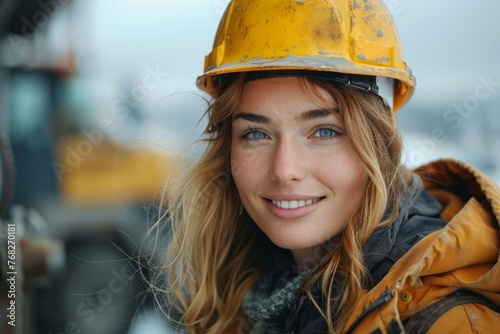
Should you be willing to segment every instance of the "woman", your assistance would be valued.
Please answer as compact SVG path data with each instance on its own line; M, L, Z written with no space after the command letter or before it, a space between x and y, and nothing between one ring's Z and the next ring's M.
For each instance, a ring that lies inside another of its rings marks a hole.
M499 242L500 190L486 176L461 162L442 160L411 172L401 165L401 140L393 114L411 97L416 80L402 59L399 38L390 16L381 1L308 1L236 0L230 3L220 24L212 52L205 61L205 71L197 85L214 97L207 111L206 149L201 159L166 188L168 228L172 230L163 268L158 277L163 284L164 308L174 322L189 333L387 333L495 332L500 326L500 289Z

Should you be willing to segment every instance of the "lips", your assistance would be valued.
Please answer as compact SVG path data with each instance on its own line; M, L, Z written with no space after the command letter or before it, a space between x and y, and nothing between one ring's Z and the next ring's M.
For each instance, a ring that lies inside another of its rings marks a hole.
M320 198L314 198L316 199L298 200L272 200L272 203L278 207L284 209L295 209L309 205L318 201L322 199Z
M294 194L281 194L274 196L270 196L270 198L264 198L267 207L273 215L281 219L290 220L303 218L316 210L325 197L318 197Z

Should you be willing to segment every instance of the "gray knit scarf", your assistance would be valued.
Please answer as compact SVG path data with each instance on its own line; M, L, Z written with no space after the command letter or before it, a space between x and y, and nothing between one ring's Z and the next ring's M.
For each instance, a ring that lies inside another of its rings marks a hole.
M299 274L293 261L289 255L281 252L274 254L272 267L268 271L250 290L245 297L242 305L244 310L255 322L249 334L278 334L283 333L283 326L287 318L292 311L295 304L298 290L305 279L310 272L310 269Z

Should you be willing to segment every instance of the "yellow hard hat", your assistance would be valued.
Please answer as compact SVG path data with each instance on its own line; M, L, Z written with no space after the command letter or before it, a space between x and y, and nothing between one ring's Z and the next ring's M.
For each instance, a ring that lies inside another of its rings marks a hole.
M410 69L403 60L401 45L396 27L389 12L381 0L233 0L229 4L220 22L215 38L213 51L206 57L204 72L197 80L197 86L216 98L219 76L230 73L277 70L301 70L319 72L334 76L340 74L347 85L366 76L378 79L390 78L391 85L389 103L395 111L407 102L412 94L416 83ZM376 85L369 89L378 93ZM359 87L366 87L365 82ZM351 81L351 75L356 78Z

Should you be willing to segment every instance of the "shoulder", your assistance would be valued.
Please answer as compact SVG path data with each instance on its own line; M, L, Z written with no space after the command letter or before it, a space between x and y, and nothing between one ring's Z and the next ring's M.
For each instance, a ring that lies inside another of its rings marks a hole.
M498 250L500 246L499 234L500 222L500 188L488 177L477 169L462 162L454 160L440 160L417 169L416 173L420 175L426 188L440 202L443 207L441 215L447 222L446 226L440 232L435 239L427 240L429 255L436 253L438 248L442 256L435 254L433 261L444 260L444 251L449 257L445 258L448 263L455 261L463 266L484 263L484 257L491 257L491 263L498 263Z
M469 290L459 289L427 307L427 308L405 321L406 325L406 332L409 334L432 333L493 333L498 329L496 325L500 324L500 308L486 298Z
M496 312L481 304L469 303L457 306L445 313L436 320L426 333L431 334L453 333L464 334L472 333L497 334L500 327L500 313Z
M381 323L401 324L401 328L410 325L409 320L422 315L421 319L429 319L428 311L437 316L429 328L429 333L455 332L449 326L457 326L457 333L483 332L490 333L493 328L500 328L500 316L498 312L500 305L500 270L498 249L500 249L500 191L497 185L480 171L461 162L450 160L441 160L419 168L415 171L422 178L425 188L439 201L443 208L441 216L446 222L445 226L425 236L410 248L390 269L380 282L360 297L350 320L351 325L360 328L373 328L376 319L362 320L366 309L378 309L376 313L370 312L371 316L385 314Z

